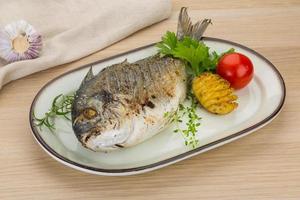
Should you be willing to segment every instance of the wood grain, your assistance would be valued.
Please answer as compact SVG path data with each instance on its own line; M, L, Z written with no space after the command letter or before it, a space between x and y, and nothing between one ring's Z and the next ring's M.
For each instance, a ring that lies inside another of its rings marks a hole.
M300 112L300 8L300 0L264 0L214 0L210 1L198 0L173 0L173 13L170 19L145 29L101 51L80 60L29 76L6 85L0 92L0 131L1 135L0 156L0 199L147 199L270 199L275 200L300 199L300 130L299 126ZM28 113L30 104L38 90L47 82L58 75L85 64L159 40L162 33L167 30L175 30L178 10L183 6L189 7L190 13L194 20L204 17L212 17L214 25L209 28L205 35L227 39L243 44L260 52L275 64L282 74L286 82L287 88L287 96L286 103L282 112L271 124L251 135L227 145L160 170L141 175L126 177L105 177L86 174L66 167L50 158L37 144L31 135L28 123Z

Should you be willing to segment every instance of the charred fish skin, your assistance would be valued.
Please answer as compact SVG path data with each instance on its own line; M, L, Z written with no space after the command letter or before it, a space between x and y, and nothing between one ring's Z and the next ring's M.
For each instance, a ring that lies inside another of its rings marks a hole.
M89 70L76 93L72 108L72 123L73 129L78 139L83 146L94 151L109 151L132 146L142 142L166 128L170 121L164 117L164 112L174 113L178 108L179 104L183 102L185 98L187 85L186 82L187 77L184 64L182 61L172 58L155 55L129 64L127 60L123 62L107 67L96 75L93 75L92 69ZM208 21L196 24L192 25L186 12L186 8L182 8L180 13L178 27L178 36L189 35L193 37L201 38L203 31L206 27ZM201 36L194 31L201 32ZM202 29L198 28L203 24Z

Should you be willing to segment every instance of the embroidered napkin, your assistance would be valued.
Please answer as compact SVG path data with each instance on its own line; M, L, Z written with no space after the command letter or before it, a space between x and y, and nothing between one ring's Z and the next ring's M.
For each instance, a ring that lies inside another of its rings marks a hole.
M36 59L20 61L8 64L0 59L0 88L5 84L11 81L42 70L73 61L88 55L116 42L135 32L140 29L167 18L171 12L171 4L170 0L90 0L53 0L49 1L33 0L0 0L0 11L1 15L0 22L0 27L4 27L7 24L21 19L25 20L35 27L36 30L40 32L43 37L43 49L41 55Z

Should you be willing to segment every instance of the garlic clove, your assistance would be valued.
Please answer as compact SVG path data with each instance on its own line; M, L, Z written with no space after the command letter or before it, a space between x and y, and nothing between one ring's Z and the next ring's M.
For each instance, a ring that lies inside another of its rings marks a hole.
M0 56L8 62L12 62L29 59L33 59L38 57L42 49L42 38L40 34L35 30L33 26L28 23L24 20L20 20L7 25L0 31Z

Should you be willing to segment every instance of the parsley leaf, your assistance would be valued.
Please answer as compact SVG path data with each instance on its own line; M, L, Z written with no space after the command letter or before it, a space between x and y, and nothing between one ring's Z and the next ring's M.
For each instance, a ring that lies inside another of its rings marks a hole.
M158 43L157 46L159 49L159 53L160 51L161 55L172 55L175 48L176 48L178 40L174 32L167 31L165 35L165 36L162 37L162 42Z
M195 75L199 75L201 73L206 69L202 67L201 67L206 61L209 56L209 48L202 43L197 43L189 38L185 38L183 41L178 43L177 47L175 47L173 55L174 57L179 58L188 62L192 70L195 74Z

